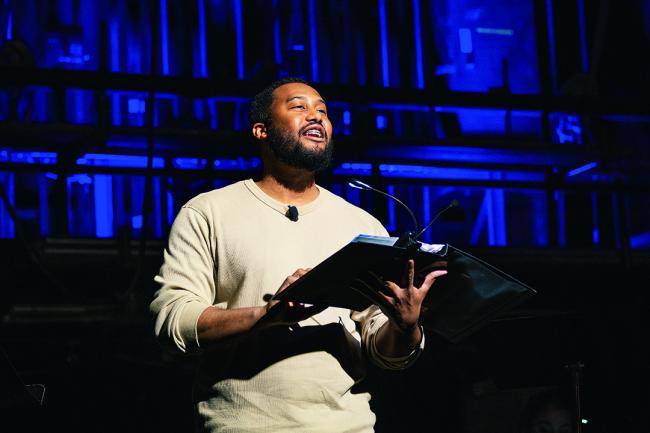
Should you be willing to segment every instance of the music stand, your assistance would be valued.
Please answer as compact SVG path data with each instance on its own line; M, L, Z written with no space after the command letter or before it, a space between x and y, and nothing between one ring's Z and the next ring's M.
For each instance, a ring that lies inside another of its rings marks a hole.
M4 349L0 346L0 381L3 385L0 389L0 410L11 410L18 409L35 410L41 407L44 398L45 388L42 384L27 385L23 383L9 359Z

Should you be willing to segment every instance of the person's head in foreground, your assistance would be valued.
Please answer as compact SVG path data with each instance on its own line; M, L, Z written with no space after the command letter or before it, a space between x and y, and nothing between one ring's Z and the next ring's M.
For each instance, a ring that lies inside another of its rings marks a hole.
M520 433L575 433L575 417L573 405L571 401L568 397L558 390L550 390L541 392L532 396L529 400L522 414L520 426Z

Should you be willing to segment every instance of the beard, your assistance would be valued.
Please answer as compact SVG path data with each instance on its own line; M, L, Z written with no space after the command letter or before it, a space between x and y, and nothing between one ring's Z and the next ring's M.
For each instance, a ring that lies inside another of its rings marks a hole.
M329 139L326 143L325 147L321 149L307 149L301 142L299 136L295 137L285 131L271 125L267 129L267 140L270 148L275 157L280 161L292 167L306 170L314 172L318 172L324 170L330 165L333 154L333 140Z

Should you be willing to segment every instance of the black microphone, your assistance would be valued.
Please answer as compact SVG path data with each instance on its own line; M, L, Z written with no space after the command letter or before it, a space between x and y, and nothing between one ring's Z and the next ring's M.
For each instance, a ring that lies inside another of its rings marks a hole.
M286 216L292 221L294 222L298 221L299 213L297 207L292 205L288 205L288 209L285 215Z
M398 203L406 209L412 220L413 224L413 231L408 231L402 234L395 243L393 246L416 250L420 248L420 243L416 241L416 237L412 236L418 231L418 224L415 215L409 207L396 197L373 187L357 179L352 178L348 183L351 187L363 190L372 191L390 198Z
M429 224L414 236L414 240L417 240L426 230L430 228L433 224L442 214L450 209L459 205L459 204L458 200L454 199L455 200L452 200L448 206L439 211L429 223Z
M399 237L394 246L417 250L422 244L417 240L426 230L430 228L433 224L442 214L450 209L459 205L458 201L454 199L448 206L439 211L429 223L429 224L420 231L418 229L417 219L409 207L397 198L385 192L372 187L369 185L357 179L351 179L348 184L353 187L359 189L373 191L388 197L394 200L404 207L407 210L413 221L414 230L411 232L406 232Z

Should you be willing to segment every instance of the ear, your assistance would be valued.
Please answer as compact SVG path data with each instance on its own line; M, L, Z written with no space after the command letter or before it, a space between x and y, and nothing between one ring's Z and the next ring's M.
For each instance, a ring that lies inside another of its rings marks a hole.
M267 138L268 136L266 127L263 123L259 122L253 125L252 129L252 133L255 138L259 140L263 140Z

